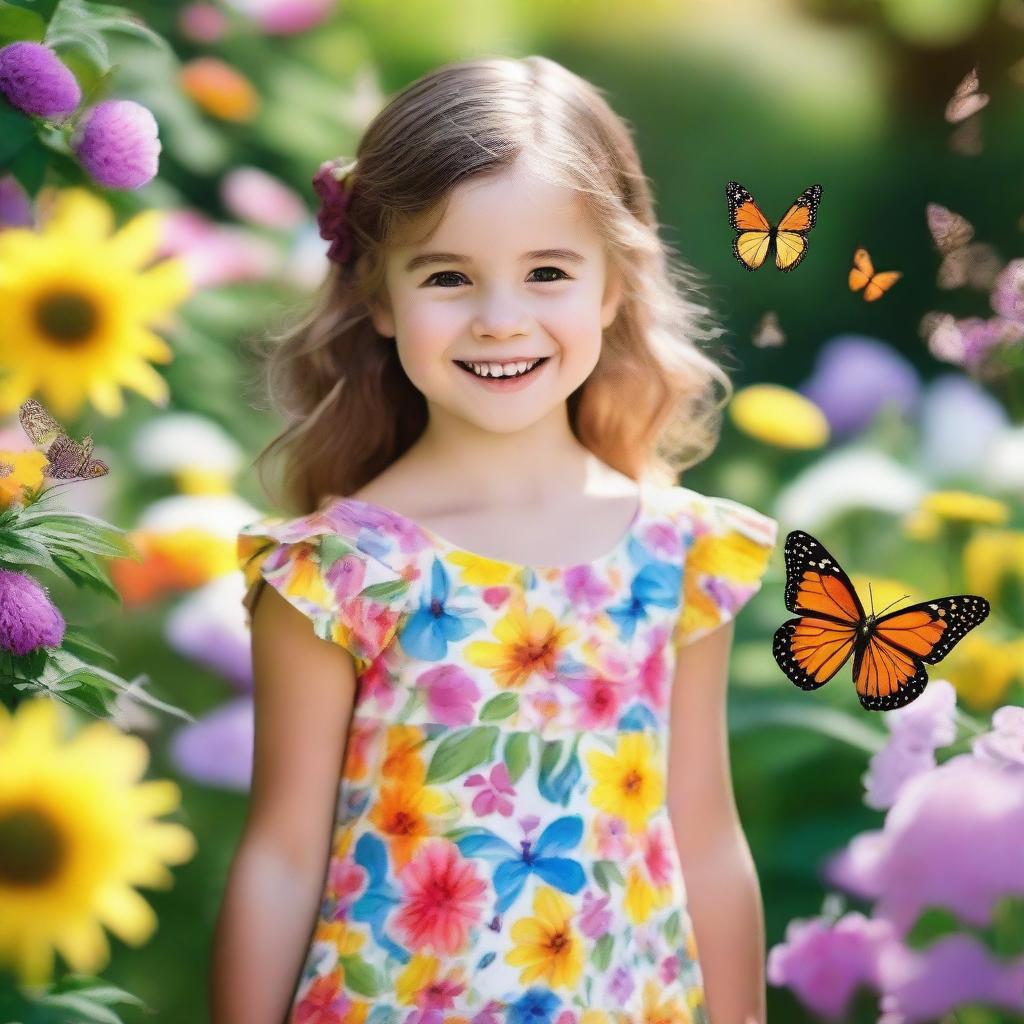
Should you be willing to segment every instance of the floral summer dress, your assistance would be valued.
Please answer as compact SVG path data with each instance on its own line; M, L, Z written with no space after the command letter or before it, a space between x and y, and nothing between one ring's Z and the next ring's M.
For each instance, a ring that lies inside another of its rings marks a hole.
M568 567L529 567L469 553L395 511L355 498L334 499L317 512L292 519L266 517L240 530L238 545L249 611L264 579L310 619L318 637L340 644L353 655L358 681L320 910L287 1022L298 1024L706 1024L702 979L680 862L666 805L667 719L676 650L730 619L758 589L776 538L776 521L744 505L683 488L643 486L635 519L614 548L593 562Z

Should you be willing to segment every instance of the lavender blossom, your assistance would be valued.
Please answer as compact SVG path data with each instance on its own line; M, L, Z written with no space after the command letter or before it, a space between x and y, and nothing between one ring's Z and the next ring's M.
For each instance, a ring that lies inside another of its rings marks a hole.
M992 308L1000 316L1019 323L1024 323L1024 259L1016 259L1007 264L996 280L991 299Z
M972 741L972 751L978 759L1006 768L1024 770L1024 707L1013 705L1007 705L996 709L991 718L992 730L977 737Z
M74 75L52 49L39 43L19 40L0 49L0 91L14 107L30 115L51 119L63 119L77 108L81 100L81 90Z
M70 145L83 167L98 184L115 189L139 189L156 175L161 147L156 119L147 108L131 100L106 100L92 107L85 113Z

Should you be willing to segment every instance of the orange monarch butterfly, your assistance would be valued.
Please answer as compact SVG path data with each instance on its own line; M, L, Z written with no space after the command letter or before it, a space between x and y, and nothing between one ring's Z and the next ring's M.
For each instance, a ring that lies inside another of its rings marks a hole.
M870 302L877 300L902 277L902 273L898 271L876 272L867 249L859 248L855 251L853 258L853 266L850 270L848 279L850 290L855 292L864 288L863 296L865 301Z
M853 678L861 705L868 710L889 711L912 702L924 691L928 679L925 665L938 663L966 634L986 618L991 607L984 598L973 595L943 597L884 614L866 614L859 597L846 573L818 540L803 531L791 531L787 537L784 549L787 578L785 594L786 607L799 616L783 623L774 635L773 654L784 674L802 690L815 690L827 683L854 653Z
M774 246L776 267L785 273L796 268L805 256L807 248L807 233L815 225L817 208L822 194L822 186L815 184L805 190L793 203L775 228L770 224L749 192L735 181L730 181L726 187L730 225L738 232L733 241L733 255L750 272L762 265L770 249Z

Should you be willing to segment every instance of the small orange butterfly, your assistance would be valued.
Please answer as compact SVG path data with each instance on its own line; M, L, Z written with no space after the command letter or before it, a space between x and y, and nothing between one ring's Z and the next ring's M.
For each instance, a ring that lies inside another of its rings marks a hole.
M897 271L876 272L873 263L867 250L859 247L855 252L853 258L853 265L849 272L849 286L851 291L856 292L863 289L863 298L869 302L877 300L902 277L902 273Z
M785 606L799 617L786 621L774 634L773 655L785 675L802 690L816 690L829 681L853 653L853 679L860 702L866 710L888 711L910 703L924 691L928 680L926 665L940 662L967 633L985 620L991 610L988 600L972 594L938 598L884 614L866 611L848 575L818 540L803 531L791 531L787 537L784 549L786 575Z

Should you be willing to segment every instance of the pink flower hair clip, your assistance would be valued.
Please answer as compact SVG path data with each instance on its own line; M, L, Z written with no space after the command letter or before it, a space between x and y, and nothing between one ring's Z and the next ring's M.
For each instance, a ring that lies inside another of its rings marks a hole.
M347 218L347 210L352 196L352 185L350 178L357 164L357 160L344 157L338 157L323 161L313 179L313 187L321 202L316 214L320 236L331 243L327 253L328 259L343 265L350 261L353 251L353 240Z

